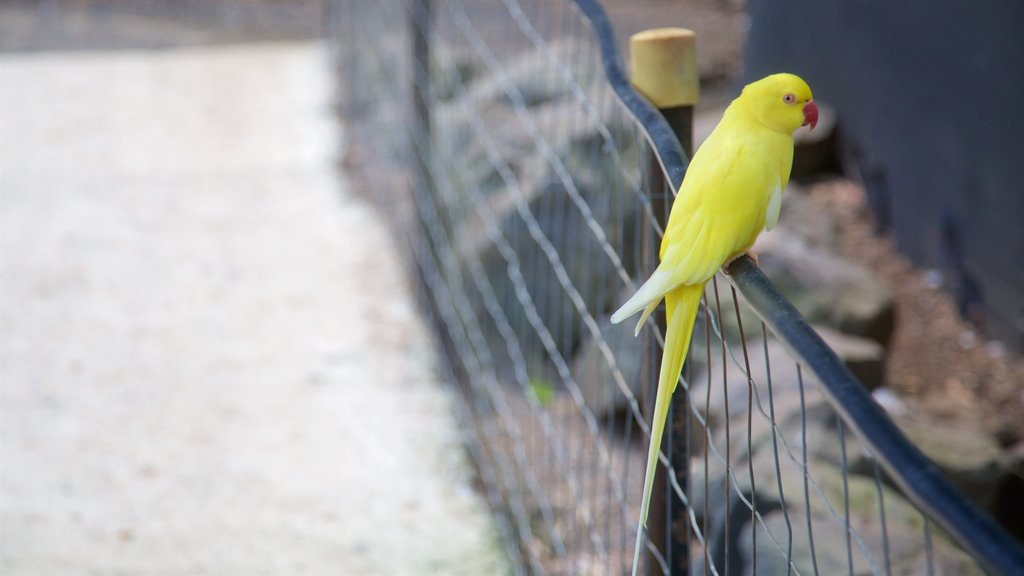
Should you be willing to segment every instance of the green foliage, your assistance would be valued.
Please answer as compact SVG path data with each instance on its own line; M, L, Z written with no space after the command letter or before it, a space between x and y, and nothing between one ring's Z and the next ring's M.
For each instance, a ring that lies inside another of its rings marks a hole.
M532 377L529 383L530 391L541 407L548 407L553 400L555 392L554 388L551 382L546 379L538 377Z

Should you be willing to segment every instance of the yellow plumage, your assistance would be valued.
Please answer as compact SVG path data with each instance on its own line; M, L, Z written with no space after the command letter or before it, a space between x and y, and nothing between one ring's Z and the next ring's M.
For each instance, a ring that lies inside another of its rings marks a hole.
M778 220L782 193L788 183L793 157L793 132L802 125L815 125L817 112L810 89L803 80L793 74L775 74L748 85L726 110L720 123L693 157L673 205L660 249L660 264L654 273L611 318L615 324L643 309L636 333L664 297L666 304L666 337L653 419L633 567L634 576L638 565L642 530L646 523L658 453L671 397L676 387L689 346L696 314L705 285L724 264L750 250L762 229L771 229Z

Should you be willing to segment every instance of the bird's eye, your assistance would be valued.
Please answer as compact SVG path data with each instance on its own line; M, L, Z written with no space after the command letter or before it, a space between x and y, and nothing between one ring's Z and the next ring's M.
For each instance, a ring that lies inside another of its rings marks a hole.
M796 100L796 99L795 95L791 94L787 94L783 97L783 101L787 104L793 104Z

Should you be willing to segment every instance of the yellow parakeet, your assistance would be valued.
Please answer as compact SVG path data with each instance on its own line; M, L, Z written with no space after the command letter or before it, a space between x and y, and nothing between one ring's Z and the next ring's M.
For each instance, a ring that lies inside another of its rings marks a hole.
M792 164L794 131L801 126L816 126L818 112L808 85L796 75L782 73L769 76L746 86L726 110L719 124L693 157L673 204L660 249L660 264L653 274L611 318L615 324L642 310L636 333L664 297L666 304L666 337L653 418L633 567L635 576L639 559L642 531L645 526L658 456L671 396L676 387L689 346L696 314L705 285L723 265L750 250L762 229L769 230L778 222L782 194L788 182Z

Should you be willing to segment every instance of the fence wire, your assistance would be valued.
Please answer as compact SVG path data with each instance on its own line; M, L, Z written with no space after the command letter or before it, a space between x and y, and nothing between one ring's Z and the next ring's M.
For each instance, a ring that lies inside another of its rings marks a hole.
M607 318L654 269L671 190L660 170L676 183L685 169L685 156L661 149L656 163L650 143L664 138L608 80L609 47L598 42L592 2L561 0L334 0L328 24L337 47L343 90L341 105L352 143L365 151L363 172L404 231L444 348L448 375L461 389L460 415L471 434L469 447L518 574L621 574L629 571L663 334L652 321L635 340L630 326L613 326ZM834 409L834 397L792 351L792 339L780 338L736 289L757 285L741 262L734 278L717 277L707 288L676 403L681 408L661 458L660 510L653 510L643 569L648 574L981 574L979 564L907 497L907 486L892 480L869 442Z

